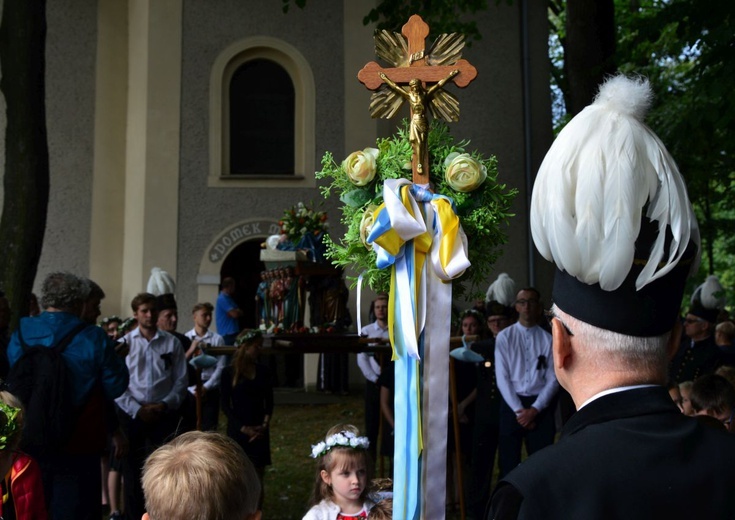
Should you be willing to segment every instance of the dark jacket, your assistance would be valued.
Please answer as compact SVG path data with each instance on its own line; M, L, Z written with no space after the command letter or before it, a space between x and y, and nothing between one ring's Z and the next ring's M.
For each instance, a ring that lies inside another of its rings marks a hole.
M574 520L605 519L722 519L735 519L735 436L703 426L696 420L681 414L663 387L656 386L614 393L596 399L572 416L564 428L560 442L533 455L508 475L495 491L489 518L552 519Z

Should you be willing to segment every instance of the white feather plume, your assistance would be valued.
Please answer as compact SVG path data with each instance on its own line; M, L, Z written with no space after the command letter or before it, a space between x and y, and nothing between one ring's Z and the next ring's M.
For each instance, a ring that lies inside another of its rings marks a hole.
M586 284L599 283L604 290L615 290L621 285L633 264L636 240L640 231L643 207L648 203L647 218L658 223L659 234L651 250L650 259L636 281L637 290L668 272L679 262L691 238L699 245L698 225L687 196L685 185L676 165L660 140L642 121L652 101L652 92L647 79L616 76L603 83L594 102L572 119L555 140L541 165L533 190L531 206L531 230L534 241L541 255ZM673 236L669 251L664 251L667 226ZM691 272L698 268L695 261Z
M712 310L717 309L723 309L726 304L726 298L724 294L724 289L716 276L710 274L701 285L697 287L692 295L691 300L692 305L701 304L702 307Z
M165 271L157 267L151 268L151 275L148 281L147 288L147 292L157 296L164 294L175 294L176 285L172 277Z
M517 294L516 285L513 279L506 273L501 273L498 277L488 288L485 300L486 302L495 301L505 306L511 306L515 300Z

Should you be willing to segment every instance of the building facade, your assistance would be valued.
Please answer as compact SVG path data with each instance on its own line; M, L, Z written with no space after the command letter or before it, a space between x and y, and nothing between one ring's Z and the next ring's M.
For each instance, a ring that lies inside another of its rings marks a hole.
M331 151L337 160L389 133L396 123L371 120L368 109L370 93L355 78L364 63L375 59L371 28L361 24L374 0L318 0L284 14L277 0L51 0L47 4L47 106L51 185L47 231L36 284L51 270L63 269L90 276L107 291L102 314L129 315L129 300L145 288L152 266L173 274L182 316L198 301L215 301L222 274L256 278L261 268L257 251L266 237L275 232L282 212L298 202L321 201L314 174L325 151ZM498 156L500 181L519 190L506 247L495 272L507 272L519 283L550 287L548 272L537 273L527 222L531 180L552 139L545 3L525 1L492 4L476 19L483 38L465 50L464 57L477 67L479 76L467 89L453 89L460 99L461 121L450 128L456 137L472 139L472 147ZM274 157L270 140L280 138L272 125L257 133L245 124L245 139L262 144L240 150L231 117L241 89L270 90L260 79L271 74L254 66L263 63L286 75L293 87L277 116L293 120L293 152L285 160L294 166L291 173L238 173L236 163L249 153ZM325 202L335 233L340 233L335 200Z

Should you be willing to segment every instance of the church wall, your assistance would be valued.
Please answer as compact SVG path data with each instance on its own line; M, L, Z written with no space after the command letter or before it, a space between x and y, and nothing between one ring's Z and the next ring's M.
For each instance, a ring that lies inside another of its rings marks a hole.
M499 181L519 191L511 209L515 216L509 221L508 240L491 276L490 283L500 272L507 272L520 287L533 283L541 286L543 296L549 295L542 279L533 280L529 270L529 240L528 216L530 195L526 179L526 139L530 139L530 172L533 178L552 139L548 83L550 74L547 53L547 32L546 6L539 2L528 2L528 15L526 19L528 35L528 102L530 109L530 131L526 133L524 120L523 43L521 32L523 20L522 1L508 5L504 3L490 5L487 11L478 18L478 25L483 37L467 51L467 56L479 69L478 79L465 90L477 89L479 96L469 96L462 109L459 129L466 125L473 145L482 151L495 153L498 157Z
M519 286L540 285L543 297L549 297L550 290L545 273L546 261L536 263L535 281L529 271L529 247L535 250L529 240L528 218L530 194L526 184L526 133L524 123L523 42L522 38L523 2L518 1L508 5L504 3L490 3L487 11L478 16L477 21L482 38L465 51L464 56L478 68L478 78L465 89L454 89L460 99L460 123L451 126L455 137L472 139L471 147L498 156L498 181L519 191L511 209L515 216L510 221L508 240L491 276L490 283L500 272L507 272ZM548 32L546 7L544 3L527 1L528 13L527 19L530 126L530 173L534 177L552 139L549 84L550 75L547 45Z
M96 3L85 0L67 0L47 3L46 107L50 169L50 193L45 241L39 264L36 284L37 289L44 275L53 270L66 270L86 275L89 268L90 227L92 178L96 37Z
M343 42L342 37L343 13L341 0L311 2L304 11L293 7L288 14L282 14L281 3L270 0L247 1L184 1L183 16L181 153L177 293L182 316L186 317L198 294L196 283L199 265L207 247L217 235L238 222L248 219L279 219L284 210L300 201L318 203L322 199L317 189L289 188L207 188L208 167L209 87L211 67L218 55L234 42L253 36L264 36L281 39L298 50L309 63L314 77L316 92L315 169L319 169L319 161L324 150L333 150L338 156L344 148L343 122L344 116ZM337 213L331 210L332 219L336 225Z

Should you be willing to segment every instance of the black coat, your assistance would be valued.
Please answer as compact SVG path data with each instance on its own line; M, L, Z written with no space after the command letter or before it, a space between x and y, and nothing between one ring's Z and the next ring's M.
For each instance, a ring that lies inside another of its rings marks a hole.
M694 419L681 414L663 387L656 386L614 393L596 399L572 416L564 428L559 442L535 454L515 469L500 483L493 496L490 518L551 519L577 520L604 519L648 520L653 519L735 519L735 436L706 427Z
M713 373L723 362L721 351L717 346L712 336L695 343L692 348L691 341L686 335L682 340L681 345L673 359L670 365L669 372L670 378L679 383L686 381L693 381L702 375Z

